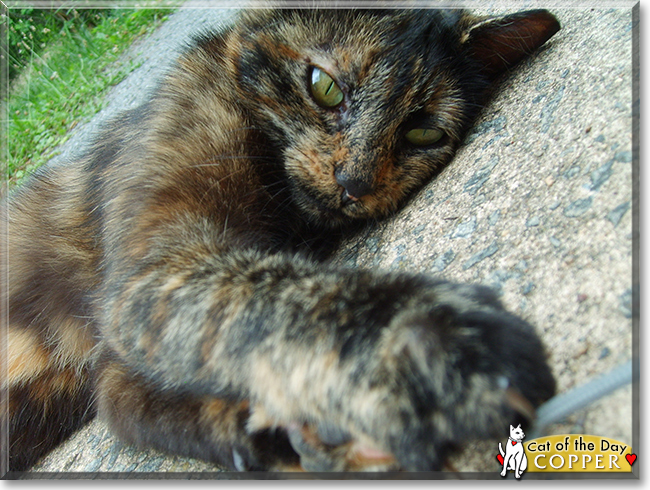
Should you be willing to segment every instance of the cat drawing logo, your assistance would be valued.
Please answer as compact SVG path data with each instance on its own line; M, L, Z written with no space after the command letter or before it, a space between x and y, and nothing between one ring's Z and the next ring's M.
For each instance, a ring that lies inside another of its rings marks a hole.
M516 428L510 425L510 435L504 451L501 443L499 443L499 454L496 459L502 464L501 476L505 477L508 470L513 470L516 479L520 479L523 472L527 469L528 463L526 454L524 449L523 442L525 435L519 424Z

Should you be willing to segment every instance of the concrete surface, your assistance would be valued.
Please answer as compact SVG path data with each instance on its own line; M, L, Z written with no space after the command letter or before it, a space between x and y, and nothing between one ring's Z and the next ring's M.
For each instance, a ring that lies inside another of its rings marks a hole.
M630 359L639 339L633 332L633 164L633 35L632 2L619 2L617 8L604 8L551 8L564 27L539 54L513 71L482 116L453 163L397 216L345 244L336 260L354 266L425 271L458 281L470 281L495 286L507 306L537 326L546 343L561 393ZM95 421L35 467L34 472L175 472L178 477L186 473L218 470L210 464L126 448L109 435L103 424ZM183 10L174 15L152 37L133 48L151 59L117 88L101 118L136 103L151 86L152 79L164 69L172 51L188 33L186 26L217 24L230 13L211 10ZM637 447L640 442L633 426L633 395L629 386L548 430L553 434L582 433L605 436ZM496 476L497 441L471 442L466 451L451 460L459 471L485 471L486 476ZM73 152L84 142L86 132L70 143Z

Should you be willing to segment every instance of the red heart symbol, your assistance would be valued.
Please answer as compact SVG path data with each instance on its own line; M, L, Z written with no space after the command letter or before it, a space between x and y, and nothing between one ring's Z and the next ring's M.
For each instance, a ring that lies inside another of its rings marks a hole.
M511 441L511 442L513 446L517 444L517 442L515 441Z
M502 457L499 453L497 456L496 454L496 457L500 464L503 465L504 461L503 455Z
M624 455L631 467L636 460L637 458L637 455L633 453L631 454Z

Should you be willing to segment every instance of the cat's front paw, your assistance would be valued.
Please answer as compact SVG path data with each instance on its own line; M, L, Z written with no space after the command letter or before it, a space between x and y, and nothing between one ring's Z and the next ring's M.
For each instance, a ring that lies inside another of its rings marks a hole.
M439 282L428 284L416 298L409 298L382 331L380 340L367 348L373 351L358 354L359 361L349 381L342 417L328 420L328 424L349 435L348 451L328 452L345 460L330 466L373 470L400 469L414 471L441 470L450 450L471 440L498 437L509 424L530 422L535 417L535 408L554 394L555 382L547 363L543 346L531 325L503 309L493 292L487 288ZM313 437L303 437L310 449L323 448L317 441L318 430L312 432ZM298 447L300 440L293 436L294 448L308 459L307 451Z
M304 370L287 380L289 388L309 372L316 373L291 403L280 403L281 397L267 397L256 404L248 423L251 431L267 427L277 427L286 432L293 450L300 456L301 467L309 471L429 471L442 469L450 451L472 440L501 436L509 425L529 422L535 415L535 408L554 394L555 383L547 363L543 346L531 325L504 310L493 293L486 288L418 279L404 296L384 297L373 304L375 323L342 330L345 341L333 352L331 343L314 350L303 362Z
M412 303L394 317L384 333L373 374L366 384L371 392L382 385L384 396L374 418L367 422L367 431L374 434L379 447L393 454L404 470L439 470L449 450L471 440L500 436L509 424L528 423L535 417L535 408L555 393L555 382L546 360L545 350L533 327L523 320L504 310L494 293L485 287L441 283L426 288L416 304Z

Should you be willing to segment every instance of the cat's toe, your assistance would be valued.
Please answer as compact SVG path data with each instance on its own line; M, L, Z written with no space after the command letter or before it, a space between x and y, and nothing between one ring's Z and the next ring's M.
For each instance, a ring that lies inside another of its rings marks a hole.
M295 451L299 454L302 467L307 471L315 472L336 471L386 471L399 469L397 462L393 455L375 448L367 444L362 444L351 439L347 433L333 426L320 424L317 428L306 425L291 424L287 429L290 441Z

